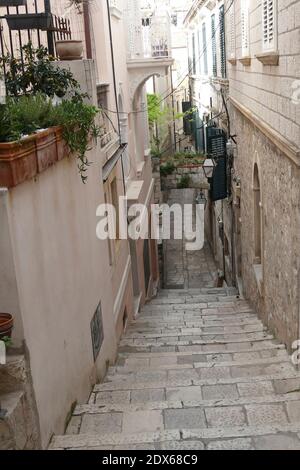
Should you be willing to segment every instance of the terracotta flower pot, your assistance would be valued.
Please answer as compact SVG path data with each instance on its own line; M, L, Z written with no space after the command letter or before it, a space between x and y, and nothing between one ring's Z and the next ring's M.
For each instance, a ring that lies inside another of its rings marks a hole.
M36 145L35 136L31 136L19 142L0 143L0 186L9 188L17 185L25 181L34 177L37 173Z
M56 48L57 54L61 61L62 60L79 60L82 58L83 52L83 42L80 40L65 40L63 41L56 41Z
M56 133L55 128L49 128L49 129L37 133L36 136L37 163L38 167L38 173L42 172L55 163L58 159L57 150L57 146Z
M59 160L68 155L67 147L62 137L62 129L59 127L54 127L38 132L20 141L5 143L0 143L0 187L4 187L11 188L27 180L34 178L37 174L42 172Z
M0 314L0 340L5 337L11 337L13 326L13 322L14 324L13 318L11 314L1 313Z

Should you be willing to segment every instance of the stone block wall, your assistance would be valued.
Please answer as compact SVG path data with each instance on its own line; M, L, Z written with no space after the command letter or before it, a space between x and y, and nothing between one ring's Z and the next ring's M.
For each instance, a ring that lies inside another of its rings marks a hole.
M245 296L256 308L264 321L280 340L284 342L290 347L293 341L299 338L299 278L300 260L299 256L300 234L300 168L290 160L268 139L236 109L232 106L231 111L233 131L237 136L237 153L234 163L235 173L241 180L241 239L243 287ZM254 269L254 203L253 176L255 162L258 166L260 182L262 213L262 288L260 289Z
M194 188L201 188L207 186L207 181L205 177L203 172L202 167L187 168L183 167L177 167L172 174L165 176L161 176L161 186L162 190L177 189L182 177L189 176L190 178L190 182L189 187Z

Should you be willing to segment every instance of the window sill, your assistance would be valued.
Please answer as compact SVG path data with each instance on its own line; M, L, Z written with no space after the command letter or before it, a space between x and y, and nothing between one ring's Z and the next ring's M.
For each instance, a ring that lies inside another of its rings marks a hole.
M235 58L232 58L228 59L228 62L232 65L236 65L237 61L237 59Z
M279 55L278 51L271 51L269 52L265 52L258 54L255 55L256 58L264 65L270 65L277 66L279 63Z
M251 64L251 58L250 56L247 56L243 57L239 59L238 59L241 64L242 62L242 65L246 66L250 66Z
M118 19L120 20L122 17L122 11L118 8L114 6L110 6L110 12L111 16L113 16Z
M254 264L253 267L256 280L260 296L262 297L263 295L263 269L262 264Z

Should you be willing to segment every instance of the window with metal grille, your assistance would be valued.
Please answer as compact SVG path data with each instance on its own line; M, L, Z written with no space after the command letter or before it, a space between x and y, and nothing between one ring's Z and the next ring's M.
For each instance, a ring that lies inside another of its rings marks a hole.
M221 62L220 66L221 70L221 74L222 78L226 78L226 56L225 35L225 20L224 5L222 5L219 10L219 17L220 37L220 52Z
M250 55L249 34L249 13L248 0L241 0L241 26L242 48L242 57L246 57Z
M211 25L212 45L212 72L214 77L218 76L217 75L217 60L216 41L216 34L215 19L215 15L214 13L211 17Z
M275 0L263 0L262 5L262 19L263 29L262 27L263 33L263 50L266 51L275 50L276 46L275 42L276 38L275 33L276 33L275 28L276 24L275 20L276 8Z
M234 7L235 9L235 4L233 3L230 8L229 14L230 34L229 44L230 48L230 58L235 60L236 56L236 39L235 20L235 12ZM223 17L224 15L224 9L223 11Z
M204 74L207 75L208 73L208 69L207 50L207 46L206 29L206 25L204 22L202 25L202 40L203 48L202 55L203 53L203 58Z

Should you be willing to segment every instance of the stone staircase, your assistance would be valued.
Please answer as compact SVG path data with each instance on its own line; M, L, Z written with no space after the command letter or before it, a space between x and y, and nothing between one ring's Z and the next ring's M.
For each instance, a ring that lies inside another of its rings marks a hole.
M118 449L175 450L220 449L300 449L300 373L296 371L283 345L277 342L265 328L247 302L238 298L234 289L208 289L164 290L159 293L158 297L145 306L142 313L129 327L120 343L118 359L115 366L111 367L104 382L95 386L88 403L76 406L65 435L53 437L50 449L93 449L114 450Z

